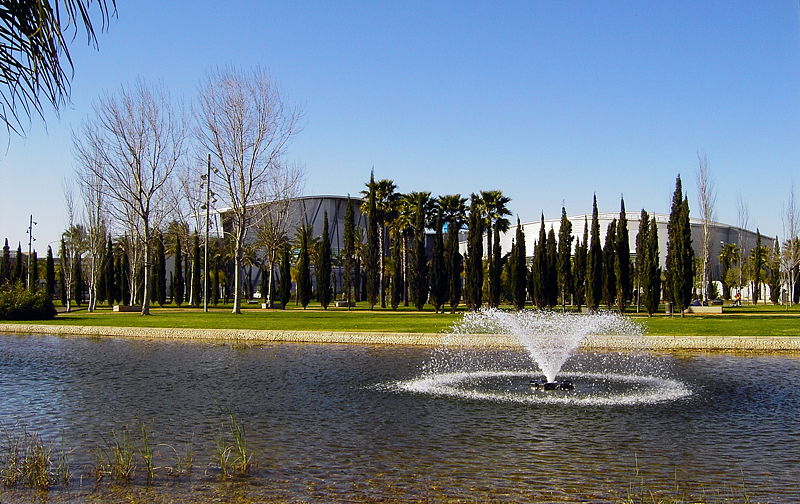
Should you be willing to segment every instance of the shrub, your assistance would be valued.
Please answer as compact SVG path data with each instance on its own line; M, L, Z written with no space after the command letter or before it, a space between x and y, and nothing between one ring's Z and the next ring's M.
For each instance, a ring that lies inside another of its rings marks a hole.
M21 283L17 283L0 287L0 320L34 320L51 319L55 317L56 311L51 300L43 290L33 293L27 290Z

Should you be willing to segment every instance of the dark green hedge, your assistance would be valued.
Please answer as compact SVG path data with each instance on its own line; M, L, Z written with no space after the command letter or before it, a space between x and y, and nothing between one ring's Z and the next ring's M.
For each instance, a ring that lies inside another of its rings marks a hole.
M33 293L28 290L20 283L9 285L0 286L0 320L37 320L50 319L54 318L56 314L56 310L51 300L43 290Z

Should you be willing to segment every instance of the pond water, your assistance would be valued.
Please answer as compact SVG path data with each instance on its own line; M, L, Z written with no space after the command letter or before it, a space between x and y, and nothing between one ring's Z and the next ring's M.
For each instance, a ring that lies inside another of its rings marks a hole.
M611 368L623 374L640 368L685 387L686 393L661 401L614 404L574 402L529 402L479 395L429 393L402 385L419 377L437 350L411 347L292 344L253 345L0 335L0 447L13 432L36 432L54 446L67 449L74 480L68 488L50 490L48 500L90 501L113 490L105 483L96 489L90 469L113 435L128 427L136 444L141 422L146 426L160 465L171 465L174 451L191 447L195 454L193 474L174 479L161 475L153 487L163 495L221 499L219 492L239 492L255 500L320 502L341 501L391 501L463 499L469 501L619 501L638 491L668 494L676 488L711 501L733 498L758 502L800 502L800 355L741 356L697 353L636 355L578 352L564 368L576 376L597 376ZM222 485L212 461L214 446L231 411L244 426L257 466L249 479ZM525 372L536 373L532 363L527 371L519 351L497 350L486 353L486 360L502 373L473 379L467 386L478 391L508 386L517 395L524 392ZM0 489L0 501L17 499L24 499L25 491ZM141 468L134 477L133 489L147 489Z

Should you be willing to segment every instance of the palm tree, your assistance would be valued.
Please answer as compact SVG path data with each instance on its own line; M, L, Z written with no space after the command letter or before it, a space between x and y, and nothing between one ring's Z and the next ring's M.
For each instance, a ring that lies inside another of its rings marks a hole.
M0 119L8 129L19 133L23 131L20 114L30 117L32 111L44 118L43 102L50 103L57 111L69 97L70 85L70 76L66 67L72 68L72 59L69 52L68 40L75 37L81 28L87 33L89 44L97 46L97 42L91 12L99 12L101 29L105 29L111 17L116 15L116 0L98 0L96 8L93 0L31 0L22 2L3 2L0 20L0 44L4 48L0 68L3 78L0 93Z
M378 287L380 294L381 307L385 309L386 305L384 283L385 270L384 263L385 263L386 223L393 221L393 213L396 207L396 201L399 196L395 191L397 186L391 179L381 179L371 184L367 184L367 190L361 192L364 197L362 200L361 211L371 219L375 219L378 227L378 236L379 264L378 268L379 280ZM369 215L369 205L367 204L368 196L371 191L375 194L375 215Z
M401 242L401 262L399 274L402 276L403 292L403 300L404 306L408 306L409 302L408 289L408 240L411 235L414 223L414 215L416 204L412 194L399 194L395 202L395 210L393 213L394 218L389 225L390 229L398 240Z
M730 291L731 283L728 279L728 272L733 266L739 263L741 251L739 247L736 243L724 243L719 254L719 261L722 269L721 273L723 289L723 299L730 299Z
M501 272L501 258L496 256L492 246L493 232L499 233L508 231L510 223L506 216L510 216L511 212L506 208L511 199L502 195L502 191L498 190L491 190L489 191L481 191L480 197L483 204L484 216L487 238L487 254L489 273L488 277L489 283L489 306L496 307L499 303L499 288Z

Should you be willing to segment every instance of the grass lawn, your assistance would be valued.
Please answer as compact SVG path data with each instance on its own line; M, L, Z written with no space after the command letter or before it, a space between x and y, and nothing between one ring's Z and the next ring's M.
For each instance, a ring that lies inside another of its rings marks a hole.
M445 331L460 318L460 314L435 314L430 306L422 313L408 307L401 307L397 311L378 309L370 311L364 303L351 310L332 307L324 311L317 305L311 304L306 311L291 305L285 310L261 310L252 305L245 306L241 315L230 314L230 306L218 306L205 313L201 309L169 307L153 308L151 317L144 317L136 313L115 313L104 307L92 313L82 310L60 314L52 321L30 321L43 324L131 327L153 327L290 330L433 333ZM656 335L763 336L800 336L800 307L793 307L788 311L782 306L760 305L725 310L725 314L705 316L698 315L667 317L661 314L652 317L630 314L644 326L647 334Z

